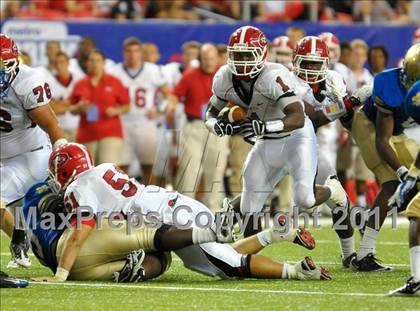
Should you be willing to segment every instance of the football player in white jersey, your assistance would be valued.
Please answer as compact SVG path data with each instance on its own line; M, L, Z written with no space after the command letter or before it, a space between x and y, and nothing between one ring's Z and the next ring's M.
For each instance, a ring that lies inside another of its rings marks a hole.
M285 66L290 70L292 69L292 60L293 48L289 39L287 36L279 36L275 38L274 38L271 45L270 46L270 61L272 62L281 64Z
M52 94L52 99L50 105L58 117L59 123L65 134L65 138L69 141L75 141L75 135L79 122L80 116L70 113L76 109L77 109L77 105L71 105L69 99L75 84L82 77L69 71L69 56L63 52L58 52L54 58L55 74L50 74L48 77L48 81Z
M324 186L314 185L317 167L317 147L316 138L312 123L305 114L303 102L295 95L296 79L283 65L266 62L267 44L265 36L257 27L245 26L236 30L230 37L228 48L228 65L220 68L213 81L213 95L210 100L206 124L209 130L216 135L221 136L242 133L247 138L256 136L256 141L244 164L243 179L244 188L240 204L241 214L254 214L262 210L264 202L275 186L286 174L290 174L293 180L294 202L298 207L307 209L325 202L334 207L347 208L349 204L345 191L334 177L328 178ZM228 102L247 109L247 119L239 124L220 119L218 115ZM255 232L257 228L248 228L246 235ZM326 72L328 62L322 67ZM310 69L307 74L313 75Z
M8 207L21 200L28 189L34 182L45 180L47 176L47 164L52 142L55 147L65 142L63 131L59 126L54 113L48 104L51 97L51 91L45 77L37 71L23 64L19 64L18 51L16 43L6 35L0 34L1 55L0 62L0 129L1 133L0 140L0 156L1 164L0 169L1 181L0 198ZM27 249L24 230L14 230L11 245L12 260L10 266L30 266L30 261L26 253Z
M317 36L326 43L328 47L330 56L329 59L329 68L339 73L344 79L344 81L347 81L349 71L348 67L339 61L341 54L340 41L337 36L330 32L323 32Z
M170 93L169 87L166 84L158 65L143 61L142 57L141 42L136 38L132 37L125 40L123 46L124 62L118 64L112 69L111 74L115 75L122 81L123 85L129 89L130 101L130 112L122 118L124 129L124 146L121 165L127 166L137 159L140 162L145 183L149 183L151 179L153 165L155 161L158 147L158 125L157 121L158 113L158 108L155 103L155 97L158 90L165 99Z
M176 192L170 192L165 189L152 185L146 186L129 177L110 162L94 167L92 156L83 145L70 143L60 147L51 154L49 162L51 184L59 193L64 192L65 209L69 212L74 211L91 213L91 218L98 222L99 217L107 216L111 217L117 213L129 216L134 212L144 215L145 221L154 224L141 238L141 244L153 251L157 244L156 235L161 235L172 226L190 230L192 243L199 244L185 247L175 251L187 268L212 276L219 276L223 278L239 277L330 280L328 271L315 265L309 256L295 265L284 264L256 254L268 244L288 240L311 249L315 246L313 239L305 229L291 230L285 234L271 230L265 230L265 239L262 243L255 236L241 241L235 246L213 242L217 240L227 242L231 239L231 228L220 228L213 214L201 203ZM40 277L41 280L54 281L62 281L66 279L76 260L79 252L92 232L92 226L83 225L78 229L72 230L62 246L58 243L57 249L62 249L56 274L53 278ZM156 219L162 226L156 226ZM117 229L114 234L120 234Z

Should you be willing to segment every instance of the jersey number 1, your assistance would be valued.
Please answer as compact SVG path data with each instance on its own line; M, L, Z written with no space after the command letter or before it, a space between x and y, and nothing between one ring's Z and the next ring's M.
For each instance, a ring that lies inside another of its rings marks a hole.
M124 197L131 197L135 195L137 191L137 187L133 182L126 178L120 178L114 179L114 176L118 173L111 169L108 169L103 176L103 178L113 189L118 191L122 190L121 193ZM123 190L126 185L128 185L127 189ZM118 171L117 167L115 169Z
M288 85L284 83L280 76L279 75L276 79L276 81L281 87L283 92L285 93L289 91L290 89Z

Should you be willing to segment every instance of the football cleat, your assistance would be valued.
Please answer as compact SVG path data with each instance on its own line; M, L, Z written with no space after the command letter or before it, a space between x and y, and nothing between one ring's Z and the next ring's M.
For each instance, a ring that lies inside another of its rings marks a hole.
M404 286L401 287L397 289L389 291L388 296L405 296L409 297L416 296L420 296L420 282L414 282L412 277L411 277Z
M10 277L5 273L1 271L0 272L0 288L24 288L28 286L28 281L22 279L18 279L11 277Z
M315 240L309 231L302 227L303 228L298 228L296 231L296 236L293 242L295 244L297 244L306 248L310 250L314 249L316 244Z
M351 269L354 271L365 272L388 272L393 271L393 268L385 265L381 264L380 260L375 257L373 253L370 253L358 261L356 257L350 262Z
M233 242L237 239L237 235L236 234L233 230L233 226L220 226L216 220L212 225L210 229L212 230L215 236L215 241L219 243L229 243Z
M125 282L140 282L145 281L145 273L144 268L142 264L145 258L146 253L142 250L138 250L130 253L127 257L126 262L123 268L119 271L113 273L113 280L118 283Z
M317 267L313 261L311 257L307 256L301 261L295 264L295 267L297 279L302 280L308 280L312 279L317 280L331 280L331 277L329 272L326 268L321 266L320 268Z
M327 178L325 185L331 188L332 189L331 194L331 198L330 196L329 201L333 202L336 206L340 206L349 207L350 203L346 193L344 189L339 181L335 175L332 175Z
M31 265L31 261L28 255L28 253L30 246L28 242L26 235L24 240L25 241L23 241L19 243L11 243L10 246L10 250L12 257L7 266L9 268L16 268L20 266L22 267L29 268Z
M344 268L350 268L351 263L352 261L357 259L357 255L356 253L352 253L352 254L345 258L342 257L342 264Z

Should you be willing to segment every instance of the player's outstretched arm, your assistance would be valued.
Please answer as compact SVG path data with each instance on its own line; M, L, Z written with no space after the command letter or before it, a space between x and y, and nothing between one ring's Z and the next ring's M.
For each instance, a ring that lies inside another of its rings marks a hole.
M55 146L55 143L64 137L64 132L59 125L56 116L54 112L49 105L44 105L31 110L28 113L31 119L45 131L49 136L51 141Z
M34 281L43 282L62 282L66 280L73 265L77 257L84 242L85 242L93 228L88 225L82 224L80 228L73 227L69 236L64 245L63 250L61 254L60 259L56 273L53 277L37 277L33 278Z
M378 109L376 120L376 148L380 157L388 163L397 173L399 177L404 174L409 170L401 167L401 164L394 150L391 146L389 141L392 135L394 128L394 118L392 113L386 113Z
M287 132L292 131L296 129L301 128L304 126L305 120L304 108L303 108L301 103L300 102L296 102L286 106L284 110L285 117L282 120L282 121L284 125L283 131Z

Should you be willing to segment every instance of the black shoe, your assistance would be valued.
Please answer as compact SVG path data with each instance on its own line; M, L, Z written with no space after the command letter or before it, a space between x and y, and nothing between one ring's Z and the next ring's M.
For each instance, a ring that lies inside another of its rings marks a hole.
M344 268L350 268L350 265L353 260L356 260L357 256L357 254L356 253L352 253L352 254L345 258L342 257L342 264Z
M28 286L28 281L20 279L18 279L10 277L5 273L1 271L0 272L0 288L23 288Z
M376 258L375 257L373 253L370 253L358 261L355 257L350 263L351 268L353 271L368 272L389 272L393 270L393 268L388 266L382 265L380 261Z
M143 250L133 251L127 257L126 262L123 268L119 271L114 273L114 281L118 283L125 282L140 282L145 281L145 272L142 264L145 258L145 253Z
M388 295L391 296L420 296L420 282L414 282L412 277L411 277L404 286L401 287L397 289L389 291Z
M11 243L10 246L10 250L12 257L8 265L9 268L16 268L19 266L23 267L28 268L31 266L31 261L28 255L28 252L30 248L30 245L27 239L27 237L25 237L24 241L23 241L19 243Z

